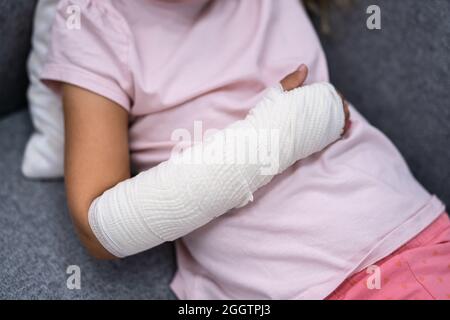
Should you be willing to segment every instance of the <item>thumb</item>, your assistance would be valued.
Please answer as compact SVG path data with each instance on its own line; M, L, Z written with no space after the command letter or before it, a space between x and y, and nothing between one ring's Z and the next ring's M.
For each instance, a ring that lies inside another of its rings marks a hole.
M302 64L297 70L288 75L280 82L282 87L283 87L283 90L288 91L292 90L299 87L303 85L308 75L308 69L306 65Z

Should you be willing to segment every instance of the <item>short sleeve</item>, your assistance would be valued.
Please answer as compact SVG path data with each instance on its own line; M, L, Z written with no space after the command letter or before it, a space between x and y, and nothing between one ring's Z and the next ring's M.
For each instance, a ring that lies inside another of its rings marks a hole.
M62 82L78 86L103 96L117 103L129 112L132 102L132 76L128 66L129 37L126 32L126 23L122 18L107 1L75 0L61 0L58 5L56 16L52 30L51 42L46 62L40 77L50 88L58 90Z

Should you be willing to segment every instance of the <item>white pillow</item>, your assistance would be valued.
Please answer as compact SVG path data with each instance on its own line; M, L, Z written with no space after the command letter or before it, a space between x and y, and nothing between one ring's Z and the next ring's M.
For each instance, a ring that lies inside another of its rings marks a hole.
M49 89L40 81L39 76L44 64L47 53L50 40L52 23L55 17L58 0L39 0L36 10L34 20L34 27L32 39L32 48L28 63L28 69L30 84L28 91L28 96L29 108L33 124L35 129L27 144L24 155L22 166L22 171L25 176L31 178L54 178L63 176L64 148L64 131L63 112L61 98Z

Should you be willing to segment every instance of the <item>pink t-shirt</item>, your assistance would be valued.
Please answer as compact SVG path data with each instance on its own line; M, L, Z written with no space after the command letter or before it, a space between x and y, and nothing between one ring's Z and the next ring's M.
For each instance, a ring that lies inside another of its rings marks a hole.
M309 82L328 81L326 61L318 39L299 0L235 0L219 1L197 0L172 2L152 0L62 0L60 4L53 32L53 42L42 79L72 83L115 101L128 111L130 116L130 145L132 164L136 171L147 169L168 158L176 142L171 138L174 130L184 128L194 136L194 123L202 120L203 130L223 128L235 121L243 118L256 103L266 87L273 85L304 62L310 69ZM297 163L255 194L255 201L244 208L233 210L176 242L178 270L171 287L179 297L193 299L262 298L297 299L305 298L318 299L326 297L347 277L386 256L419 233L444 211L444 205L416 182L398 151L384 135L373 127L352 107L352 128L345 138L318 154ZM78 5L81 13L80 28L68 27L69 16L68 5Z

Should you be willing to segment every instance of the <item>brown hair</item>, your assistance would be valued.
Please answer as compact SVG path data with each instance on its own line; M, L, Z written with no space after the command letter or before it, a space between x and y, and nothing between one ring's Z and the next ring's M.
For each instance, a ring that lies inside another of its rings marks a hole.
M332 6L335 6L341 8L345 8L350 6L353 0L303 0L307 9L314 15L317 16L320 22L320 28L321 32L325 34L329 34L331 29L330 26L329 15L329 11Z

